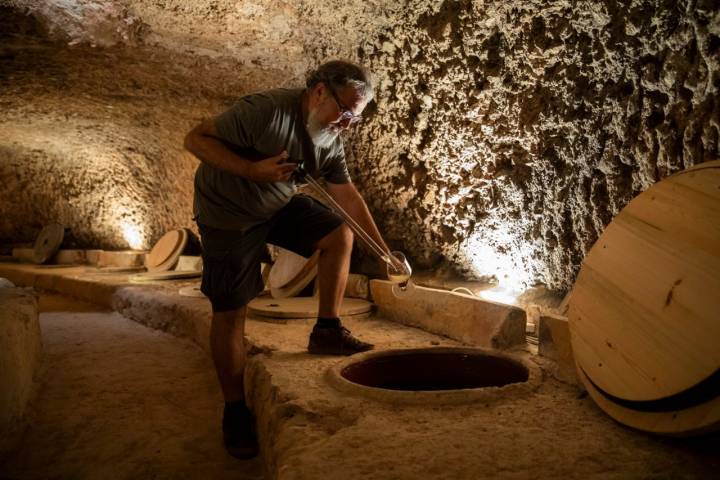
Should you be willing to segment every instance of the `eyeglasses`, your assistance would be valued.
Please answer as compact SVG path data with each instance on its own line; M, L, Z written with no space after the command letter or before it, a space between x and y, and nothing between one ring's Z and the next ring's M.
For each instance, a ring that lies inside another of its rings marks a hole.
M338 122L348 121L349 125L353 125L359 122L364 118L360 115L356 115L348 108L341 102L337 94L333 88L328 85L328 89L337 104L340 111L340 115L337 121Z

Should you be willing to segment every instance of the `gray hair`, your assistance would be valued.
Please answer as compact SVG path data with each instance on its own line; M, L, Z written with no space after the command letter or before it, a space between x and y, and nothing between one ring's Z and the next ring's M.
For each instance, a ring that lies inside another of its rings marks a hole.
M312 88L319 83L323 83L334 89L350 86L355 89L362 98L369 102L374 98L374 89L370 73L366 68L348 61L340 60L333 60L322 64L315 70L309 73L306 80L306 87Z

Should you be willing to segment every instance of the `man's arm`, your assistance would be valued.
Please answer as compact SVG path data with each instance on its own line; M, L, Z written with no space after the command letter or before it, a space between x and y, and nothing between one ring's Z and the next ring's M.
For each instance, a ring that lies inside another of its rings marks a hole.
M375 223L363 198L356 188L353 183L336 184L327 182L327 190L333 198L360 226L380 247L389 252L389 248L384 241Z
M213 167L235 175L241 176L257 182L274 182L287 181L297 166L292 163L285 163L288 156L285 151L275 156L261 161L253 162L236 154L226 147L220 140L213 120L209 119L202 122L190 131L184 139L184 147L203 162Z

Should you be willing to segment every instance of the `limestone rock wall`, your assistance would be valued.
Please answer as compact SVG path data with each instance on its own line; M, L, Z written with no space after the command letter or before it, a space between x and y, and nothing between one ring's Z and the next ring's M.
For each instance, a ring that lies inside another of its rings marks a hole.
M477 2L448 0L413 11L377 37L359 46L359 54L378 75L382 85L375 115L354 137L355 175L390 236L428 266L445 259L472 275L496 274L502 282L513 284L540 282L557 289L569 288L583 258L605 226L630 199L656 181L676 171L718 155L720 19L716 2L636 1L585 1Z
M124 225L140 230L142 248L150 245L165 229L190 224L192 174L197 162L180 148L183 134L195 123L226 108L244 93L274 86L299 85L307 68L329 58L344 57L362 61L374 71L379 85L377 100L367 108L366 121L347 138L352 174L392 245L409 253L418 267L449 267L472 277L493 277L512 287L540 282L554 289L569 289L585 254L608 222L633 196L670 173L718 155L720 6L709 0L570 1L428 0L389 2L377 0L272 2L213 0L186 2L167 0L88 1L4 0L15 12L30 11L35 22L2 46L0 69L0 178L9 187L0 192L0 239L31 239L45 220L54 219L70 224L82 244L113 248L130 247ZM74 13L58 17L59 5ZM16 20L8 31L19 32Z

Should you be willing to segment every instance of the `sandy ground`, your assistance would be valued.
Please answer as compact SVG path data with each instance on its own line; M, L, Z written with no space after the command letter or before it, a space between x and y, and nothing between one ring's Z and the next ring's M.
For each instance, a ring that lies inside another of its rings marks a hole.
M278 479L299 480L332 479L412 480L419 479L476 480L577 479L715 479L720 468L720 434L691 438L669 438L645 434L620 425L601 411L582 390L545 376L538 389L525 394L494 393L490 388L486 400L460 405L405 405L393 402L381 402L337 391L328 382L325 373L338 359L314 357L303 353L303 328L290 324L281 326L257 323L249 326L249 339L265 338L273 352L252 358L248 371L253 408L258 416L269 471L277 472ZM379 349L392 348L427 347L438 336L373 317L345 323L360 337L375 343ZM534 356L530 360L542 364L542 358Z
M44 355L43 385L32 407L31 420L32 426L21 443L18 451L0 470L1 479L189 479L200 478L249 480L262 478L262 467L260 461L238 461L224 452L219 431L222 399L210 360L202 350L189 341L140 325L112 312L100 312L98 307L53 296L42 296L40 302Z
M556 478L631 479L714 479L720 469L720 434L685 439L650 436L615 423L579 389L544 375L540 385L525 393L489 392L486 400L464 405L406 405L395 402L388 403L338 391L327 380L326 371L343 358L307 355L306 346L311 320L280 323L249 318L246 332L253 351L246 376L246 392L257 416L265 471L279 479L306 480L388 479L393 480L441 478L451 480ZM205 299L177 296L177 283L118 288L111 298L124 316L73 303L71 308L56 297L42 297L40 302L47 371L30 432L16 458L0 470L0 480L48 478L261 478L261 462L239 463L224 454L219 439L220 396L208 357L198 346L206 341L209 310ZM352 331L380 349L459 345L455 341L373 316L343 321ZM18 275L18 283L53 284L58 290L98 292L98 283L78 284L52 276ZM134 323L143 323L195 339L195 344ZM545 359L533 355L529 359L548 372Z

